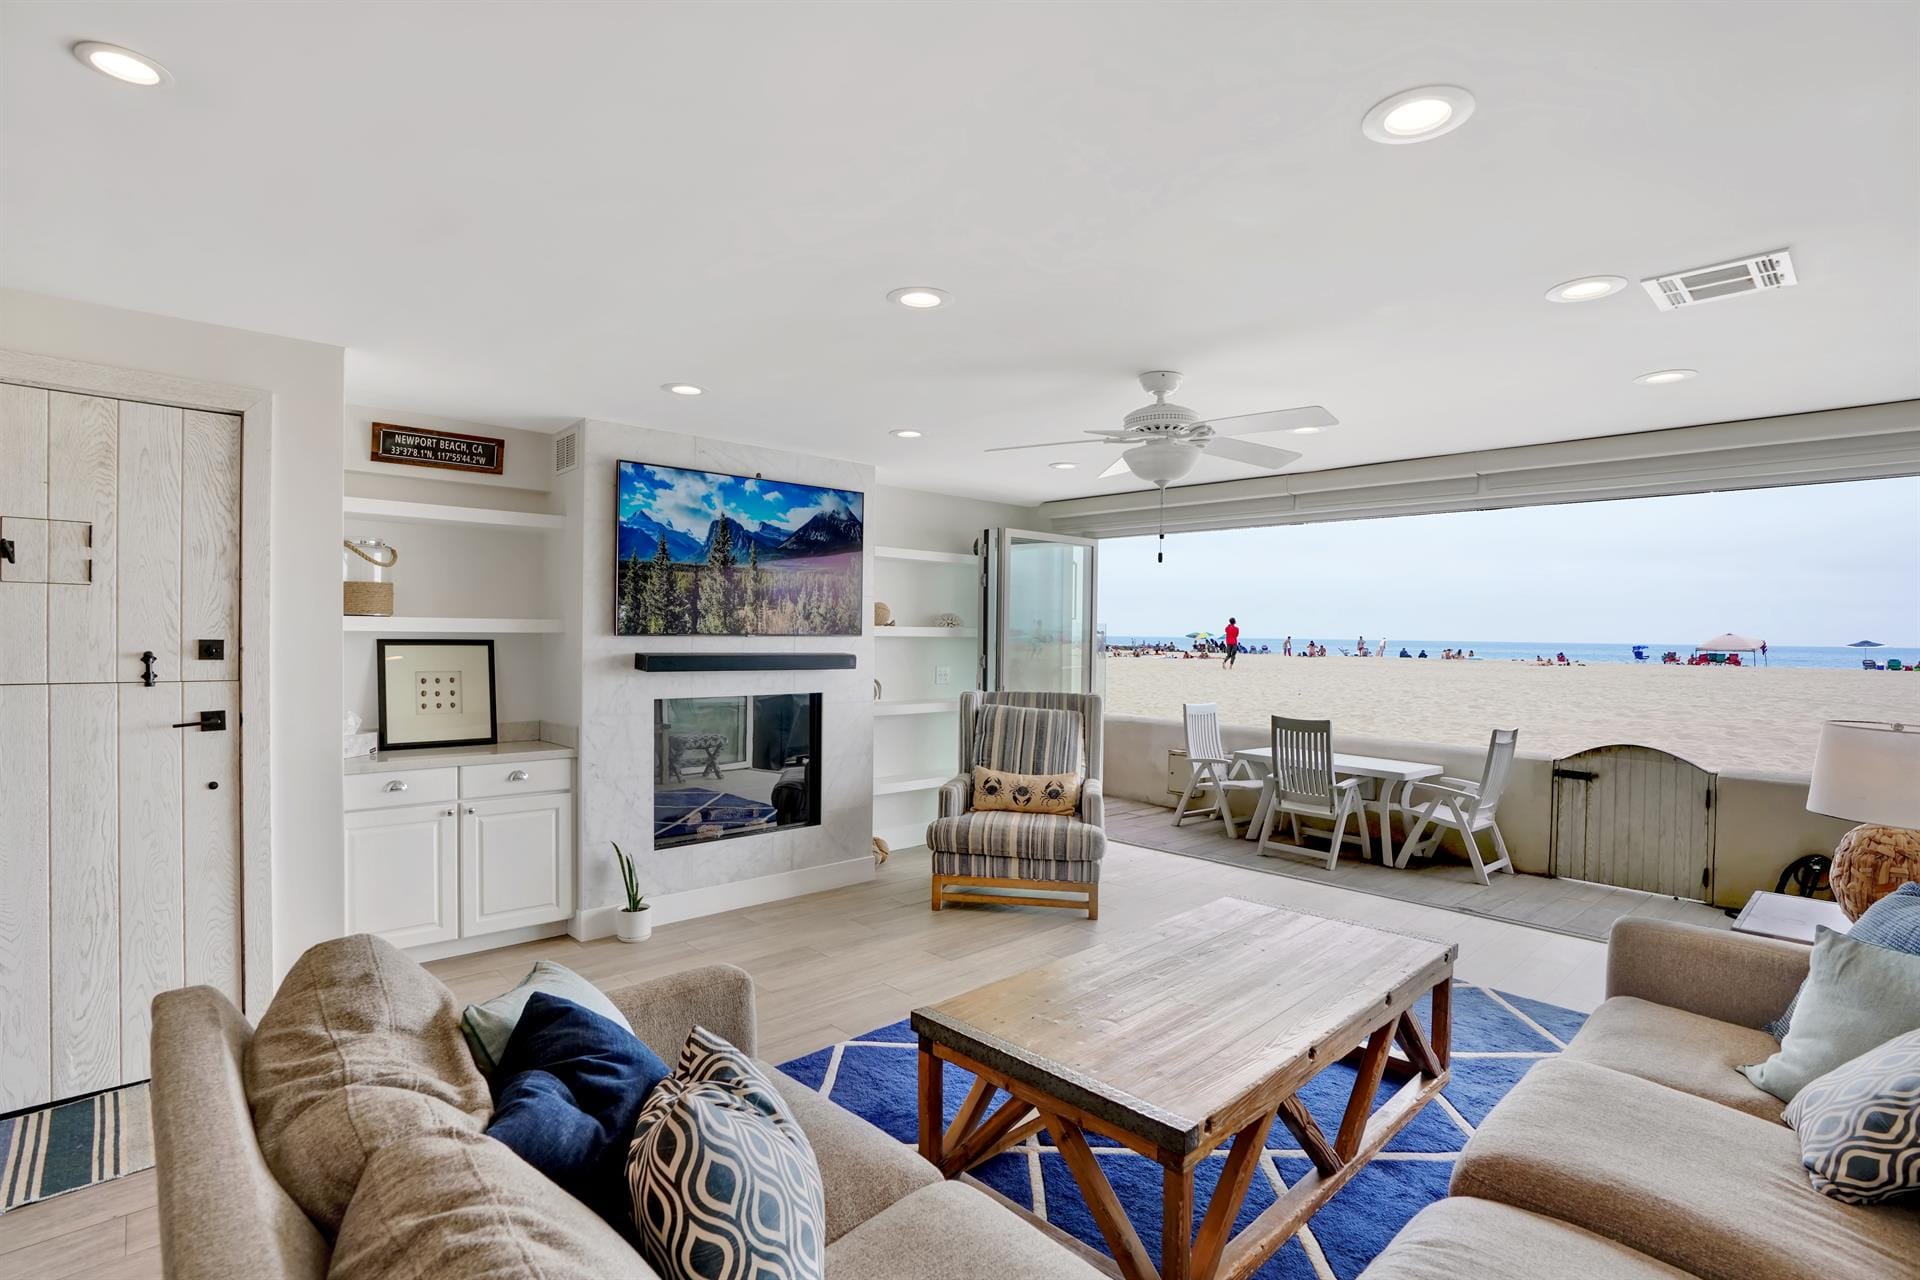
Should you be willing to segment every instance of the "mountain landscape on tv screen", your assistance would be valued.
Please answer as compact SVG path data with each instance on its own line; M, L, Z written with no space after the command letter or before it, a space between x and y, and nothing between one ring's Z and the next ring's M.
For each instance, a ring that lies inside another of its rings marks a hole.
M622 461L618 467L615 629L618 635L855 635L862 630L863 495L858 492Z

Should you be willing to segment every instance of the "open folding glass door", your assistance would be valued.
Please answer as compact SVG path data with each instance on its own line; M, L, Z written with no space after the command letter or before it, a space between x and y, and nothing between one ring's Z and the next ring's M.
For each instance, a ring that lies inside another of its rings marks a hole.
M1096 628L1097 546L1092 540L1009 529L988 530L983 609L986 620L983 683L988 690L1097 693L1097 639Z

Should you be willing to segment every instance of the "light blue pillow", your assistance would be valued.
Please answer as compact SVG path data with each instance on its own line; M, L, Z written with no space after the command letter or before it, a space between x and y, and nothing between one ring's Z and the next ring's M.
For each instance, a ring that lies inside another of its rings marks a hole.
M1920 1028L1920 957L1854 940L1826 928L1819 928L1793 1022L1780 1050L1764 1062L1737 1068L1755 1085L1788 1103L1813 1080L1899 1035Z
M1854 940L1910 954L1920 955L1920 883L1908 882L1872 904L1853 925L1847 936ZM1797 992L1795 998L1777 1020L1762 1028L1777 1040L1785 1040L1801 996Z
M1799 1135L1803 1163L1814 1189L1834 1199L1853 1204L1872 1204L1920 1190L1920 1030L1899 1036L1809 1083L1796 1097L1782 1117Z
M501 1060L530 996L537 991L568 1000L605 1018L631 1033L631 1026L611 1000L587 979L555 962L540 959L517 987L485 1002L467 1005L463 1015L462 1028L477 1066L490 1077Z

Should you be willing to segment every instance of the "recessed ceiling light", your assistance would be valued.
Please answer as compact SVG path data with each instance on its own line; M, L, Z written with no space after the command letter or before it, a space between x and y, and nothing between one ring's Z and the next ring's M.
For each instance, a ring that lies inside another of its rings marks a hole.
M1308 435L1317 434L1323 432L1325 428L1315 425L1310 425L1290 429L1291 434Z
M84 41L74 45L72 51L82 62L98 72L121 81L143 87L156 86L170 79L169 73L157 63L142 55L119 46L92 41Z
M1669 369L1646 373L1637 377L1634 382L1643 385L1663 385L1691 379L1698 375L1698 371L1693 369Z
M951 295L944 291L926 286L910 286L891 291L887 296L889 300L903 306L915 309L930 309L942 306L951 301Z
M1472 116L1476 105L1472 94L1462 87L1449 85L1431 85L1402 91L1376 104L1363 117L1362 132L1373 141L1389 144L1405 144L1430 140L1455 130Z
M1625 288L1628 282L1623 276L1601 275L1575 279L1556 285L1545 294L1547 300L1559 303L1569 303L1589 301L1612 295Z
M923 432L913 429L893 429L889 433L897 438L908 439L917 439L923 437Z
M1052 469L1059 470L1068 470L1075 469L1078 464L1068 461L1056 461L1048 464Z
M697 385L685 383L668 383L662 384L661 389L676 395L692 397L701 395L705 393L705 389Z

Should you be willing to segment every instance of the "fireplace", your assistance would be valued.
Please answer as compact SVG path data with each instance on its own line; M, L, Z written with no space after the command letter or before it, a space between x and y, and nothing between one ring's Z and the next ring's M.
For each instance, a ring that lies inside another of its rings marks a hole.
M663 849L820 823L820 782L818 757L821 729L821 694L804 693L656 699L655 703L654 848Z

